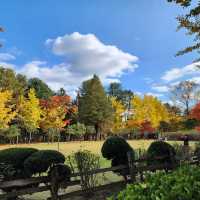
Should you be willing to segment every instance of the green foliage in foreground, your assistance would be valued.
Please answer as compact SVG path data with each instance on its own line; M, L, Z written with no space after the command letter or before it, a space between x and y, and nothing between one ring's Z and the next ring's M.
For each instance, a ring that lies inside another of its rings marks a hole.
M200 167L194 166L185 166L173 172L168 174L161 172L154 174L148 175L146 181L143 183L128 185L126 189L122 191L118 194L117 198L115 197L108 198L108 200L199 200L200 198Z

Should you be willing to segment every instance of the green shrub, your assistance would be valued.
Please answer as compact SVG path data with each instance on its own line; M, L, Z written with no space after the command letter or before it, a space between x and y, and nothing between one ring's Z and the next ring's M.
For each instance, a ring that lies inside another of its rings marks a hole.
M147 151L147 164L150 165L165 164L163 163L171 164L175 164L176 162L176 154L175 150L172 145L169 144L163 141L155 141L154 143L153 141Z
M8 148L10 149L5 149L0 151L0 163L2 163L7 164L12 166L15 170L16 171L15 176L21 176L25 175L24 172L24 166L23 164L26 159L30 156L38 151L37 149L31 148Z
M200 192L199 188L200 182L200 168L196 166L185 166L171 173L159 172L155 174L148 175L144 183L140 183L128 185L126 189L120 192L116 197L112 197L108 200L199 200L200 196Z
M101 150L103 157L109 160L111 160L111 163L113 167L115 166L122 165L126 165L128 164L128 160L127 153L130 152L132 156L132 159L134 159L135 155L134 151L131 147L126 141L126 140L121 137L115 136L111 136L113 137L109 137L104 143ZM115 170L114 172L122 175L125 177L129 172L126 170Z
M89 171L96 170L100 168L100 156L92 153L90 151L84 150L79 150L79 151L72 154L67 157L67 162L70 166L73 172L80 172L81 176L80 175L81 181L81 186L82 190L89 192L93 191L93 189L96 185L97 186L99 178L101 178L96 174L92 174L88 173Z
M56 179L57 182L68 181L70 181L70 179L69 175L71 175L71 171L70 167L62 163L58 163L60 164L55 164L55 165L51 167L48 173L48 176L52 179Z
M16 171L15 170L12 166L8 164L0 163L0 181L5 180L12 180L14 175L15 175Z
M113 137L109 137L104 143L101 150L103 157L109 160L120 159L122 163L120 164L124 164L127 163L127 152L133 152L133 150L130 145L126 142L126 140L121 137L115 136L111 136Z
M65 158L64 155L57 151L53 150L41 150L33 154L25 160L24 165L24 167L27 173L32 175L33 174L41 173L46 172L49 168L55 164L59 163L63 163L65 162Z
M199 161L200 159L200 143L196 143L195 145L194 156L196 156Z

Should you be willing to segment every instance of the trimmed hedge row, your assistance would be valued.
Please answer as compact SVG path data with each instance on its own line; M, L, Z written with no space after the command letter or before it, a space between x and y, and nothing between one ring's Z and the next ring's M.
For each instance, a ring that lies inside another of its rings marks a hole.
M11 166L15 172L14 174L13 172L13 179L20 178L26 178L30 177L35 174L46 172L53 166L56 164L65 162L65 158L64 155L57 151L51 150L39 150L32 148L11 148L9 149L1 150L0 153L0 164L4 164L6 166ZM5 179L7 178L11 178L9 177L5 177Z

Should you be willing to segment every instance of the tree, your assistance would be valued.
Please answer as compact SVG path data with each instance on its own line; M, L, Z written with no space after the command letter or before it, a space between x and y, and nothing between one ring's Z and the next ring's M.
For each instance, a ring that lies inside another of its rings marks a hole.
M177 102L177 103L182 105L185 111L186 116L190 115L189 114L189 110L191 105L194 101L195 92L196 92L199 85L192 81L183 81L171 88L172 99Z
M73 124L68 126L67 129L67 133L70 135L79 136L83 136L86 132L86 128L84 124L78 123L77 124Z
M42 108L43 112L42 115L42 119L40 123L40 126L44 132L48 133L51 137L53 142L53 139L55 135L59 137L61 129L65 127L68 123L69 125L69 121L70 120L66 119L66 115L68 112L68 105L70 102L70 97L66 95L67 96L54 96L49 99L42 99L40 100L40 104Z
M58 96L66 96L66 92L64 88L60 88L57 93Z
M160 101L155 97L147 95L144 95L144 98L142 98L138 96L134 96L134 97L131 102L133 109L133 115L131 119L132 120L134 120L136 124L141 124L146 121L150 122L153 128L155 128L159 127L160 122L163 121L168 121L169 119L169 114L166 108L162 103L161 101Z
M10 127L5 130L5 137L9 139L11 144L12 143L14 142L13 139L17 138L17 144L18 142L18 137L20 136L21 132L19 128L18 129L17 125L11 125Z
M199 121L200 121L200 103L199 103L195 105L192 109L190 113L190 117Z
M25 90L27 89L27 82L26 77L20 74L17 74L11 69L0 67L0 88L2 91L7 90L13 91L13 95L17 97L20 95L23 95Z
M80 122L84 123L86 125L91 125L95 126L97 140L101 138L101 128L103 127L105 123L109 123L110 120L112 120L112 114L113 112L111 103L105 92L100 80L99 79L97 75L94 75L93 78L83 82L79 92L78 103L78 109Z
M125 125L123 121L122 120L122 115L125 111L125 108L122 103L115 98L116 97L111 97L111 101L114 112L114 117L112 131L114 132L119 130L125 127L123 126Z
M119 101L123 102L121 103L127 108L125 109L130 109L130 102L134 95L132 91L130 90L126 90L122 89L122 87L120 83L114 82L112 83L111 83L108 89L108 92L109 96L114 97Z
M0 91L0 129L4 129L9 127L9 123L13 120L16 115L16 111L14 110L14 106L15 105L11 104L12 98L12 93L10 91L6 90L4 91Z
M35 91L34 89L30 89L28 94L28 98L26 99L25 100L23 96L21 96L18 109L19 109L18 112L19 121L20 121L22 126L29 132L29 143L31 142L32 136L32 132L34 132L39 126L41 118L42 111L40 107L40 103L38 98L36 96Z
M48 86L48 85L41 80L37 78L31 78L33 79L29 79L28 83L28 87L30 88L34 88L36 93L37 98L42 99L47 99L51 97L51 95L52 97L54 93Z
M118 98L116 99L120 98L121 92L122 92L122 88L121 83L115 82L111 83L110 84L108 90L109 97L110 96Z
M178 29L182 29L183 28L187 30L187 35L194 36L194 44L178 52L176 55L182 55L189 52L195 51L199 52L200 44L200 22L199 18L200 10L200 6L199 1L197 1L192 3L191 4L192 0L168 0L168 2L174 2L177 4L178 4L184 8L189 8L189 12L183 15L179 15L177 18L179 24Z

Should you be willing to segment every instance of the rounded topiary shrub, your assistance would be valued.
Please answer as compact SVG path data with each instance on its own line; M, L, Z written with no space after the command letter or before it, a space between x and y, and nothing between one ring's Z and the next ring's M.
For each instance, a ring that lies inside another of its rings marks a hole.
M59 163L63 163L65 162L65 158L63 154L57 151L53 150L41 150L33 154L24 161L24 167L27 173L32 175L34 174L46 172L47 170L55 164Z
M0 151L0 163L8 164L12 166L16 172L15 175L16 176L21 176L25 175L24 172L24 166L23 164L26 159L30 156L38 151L37 149L31 148L8 148L10 149L5 149Z
M153 141L147 151L147 164L150 165L166 164L176 164L176 152L173 146L163 141L155 141L154 143Z
M58 163L60 164L55 164L55 165L51 167L48 173L48 177L49 176L51 180L54 179L56 179L57 182L68 181L70 181L70 177L69 177L71 174L71 170L69 166L62 163Z
M112 166L114 166L122 164L127 164L128 160L127 157L127 153L130 152L132 153L134 160L134 151L131 147L126 141L126 140L121 137L115 136L111 136L113 137L109 137L104 143L101 150L103 157L109 160L112 160Z

